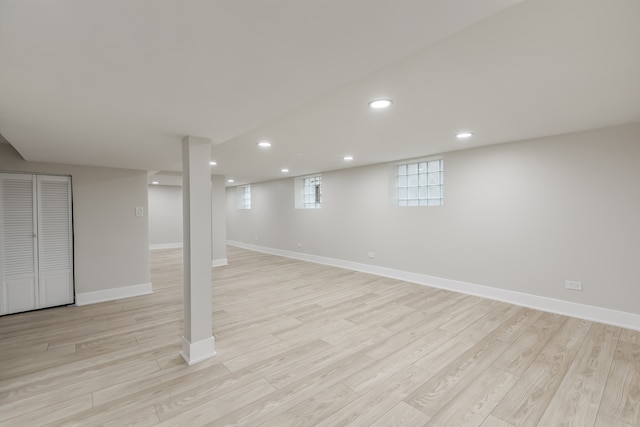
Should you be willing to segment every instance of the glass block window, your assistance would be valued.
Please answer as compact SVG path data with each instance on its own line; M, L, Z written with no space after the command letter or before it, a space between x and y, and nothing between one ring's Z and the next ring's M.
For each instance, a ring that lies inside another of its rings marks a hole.
M315 175L317 176L305 177L303 181L303 208L322 208L322 179L321 175Z
M247 185L238 187L238 209L251 209L251 185Z
M443 159L397 165L397 202L399 206L438 206L443 205Z

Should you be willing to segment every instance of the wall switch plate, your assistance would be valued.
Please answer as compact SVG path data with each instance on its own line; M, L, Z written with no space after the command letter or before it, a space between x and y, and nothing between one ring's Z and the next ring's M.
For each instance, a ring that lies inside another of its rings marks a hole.
M298 242L297 245L298 248L302 248L302 243Z
M375 258L375 253L373 252L368 252L367 254L368 258Z
M136 207L135 209L135 213L137 217L142 217L144 215L144 211L143 207Z
M572 281L569 280L565 281L565 288L567 289L581 291L583 290L582 286L582 282L578 281Z

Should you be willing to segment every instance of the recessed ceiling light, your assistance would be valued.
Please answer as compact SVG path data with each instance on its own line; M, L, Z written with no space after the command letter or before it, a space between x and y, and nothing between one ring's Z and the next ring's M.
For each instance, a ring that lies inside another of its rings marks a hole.
M376 99L378 100L373 100L369 102L368 106L374 109L381 109L389 107L392 103L392 101L388 99Z
M282 167L281 172L286 173L290 172L289 171L289 169L287 168L283 168Z
M152 183L153 185L157 185L160 183L157 181L153 181Z
M227 182L230 183L234 183L234 179L228 179Z
M347 155L343 157L343 160L347 161L351 161L355 158L354 157L350 155Z
M266 148L271 147L271 143L268 141L260 141L259 143L258 141L258 146L264 148Z
M208 163L212 166L218 165L217 164L217 162L213 161L211 161Z
M461 132L455 135L459 139L465 139L470 137L474 134L471 132Z

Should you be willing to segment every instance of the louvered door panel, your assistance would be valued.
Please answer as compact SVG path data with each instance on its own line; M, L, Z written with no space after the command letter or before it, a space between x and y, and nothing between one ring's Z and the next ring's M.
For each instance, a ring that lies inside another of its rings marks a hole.
M41 307L55 306L73 303L72 271L72 265L71 200L70 178L66 177L46 176L37 176L38 212L39 284L39 294Z
M35 208L35 183L33 175L11 174L0 174L0 240L0 314L14 313L38 308L39 302L37 290L37 258Z

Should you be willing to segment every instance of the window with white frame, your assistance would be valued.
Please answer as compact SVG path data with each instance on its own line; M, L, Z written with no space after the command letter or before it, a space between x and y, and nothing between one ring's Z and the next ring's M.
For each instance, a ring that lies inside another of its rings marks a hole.
M300 177L295 179L295 209L318 209L322 207L322 175L314 175L312 176Z
M443 205L443 178L444 172L442 159L434 159L402 164L397 166L396 186L397 190L396 195L398 206L438 206Z
M321 208L322 204L322 179L321 175L315 175L317 176L305 177L303 183L304 208Z
M251 185L241 186L237 187L238 195L237 194L238 205L238 209L251 209Z

